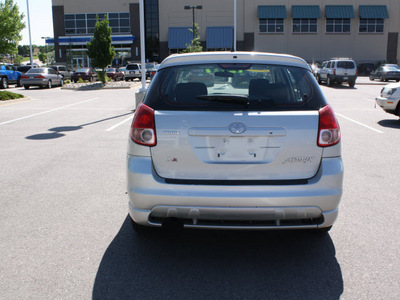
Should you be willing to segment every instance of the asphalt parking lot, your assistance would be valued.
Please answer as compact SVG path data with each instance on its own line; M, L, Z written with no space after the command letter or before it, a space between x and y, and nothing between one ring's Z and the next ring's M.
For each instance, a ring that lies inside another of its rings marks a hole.
M325 299L400 299L399 231L400 227L398 185L400 174L398 151L400 147L400 122L398 117L387 114L374 104L374 100L385 83L369 82L369 78L359 78L354 89L347 86L320 87L336 112L342 131L342 147L345 170L344 189L338 220L329 234L318 236L305 232L228 232L190 231L168 234L162 232L146 236L139 236L133 232L128 219L125 180L125 156L130 123L133 115L135 92L141 87L139 82L132 89L104 90L23 89L14 87L9 90L26 95L28 99L0 103L0 187L0 267L0 298L7 299Z

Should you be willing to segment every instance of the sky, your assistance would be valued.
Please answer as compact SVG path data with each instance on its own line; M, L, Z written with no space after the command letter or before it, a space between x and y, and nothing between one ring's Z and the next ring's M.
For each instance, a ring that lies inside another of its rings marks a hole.
M53 31L52 10L52 0L14 0L14 2L18 5L20 13L23 13L25 17L23 20L26 26L22 33L23 38L18 45L29 45L28 17L27 12L27 1L29 5L31 34L32 44L37 45L45 45L45 40L41 37L53 37L54 35ZM4 0L0 0L0 2L4 2Z

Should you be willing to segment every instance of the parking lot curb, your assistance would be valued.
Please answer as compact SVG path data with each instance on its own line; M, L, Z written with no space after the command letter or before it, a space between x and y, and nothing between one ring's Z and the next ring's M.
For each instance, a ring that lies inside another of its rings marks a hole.
M83 83L85 84L69 84L65 85L60 89L73 90L92 90L111 89L130 89L134 87L135 86L130 85L116 86L111 86L100 84L102 83L87 84Z
M12 104L25 102L31 100L31 98L26 96L25 97L16 99L2 100L0 102L0 106L4 106Z

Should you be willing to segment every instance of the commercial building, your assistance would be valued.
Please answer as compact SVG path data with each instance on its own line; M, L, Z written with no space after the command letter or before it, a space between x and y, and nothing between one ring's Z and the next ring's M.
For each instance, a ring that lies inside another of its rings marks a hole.
M322 61L332 57L350 57L359 62L383 62L398 63L400 58L399 32L400 28L400 1L396 0L236 0L236 28L234 22L234 0L144 0L146 47L146 59L160 61L170 54L182 51L192 40L193 34L190 30L194 22L198 24L200 38L204 51L219 50L223 51L232 50L234 42L234 32L236 32L236 50L241 51L255 51L285 53L299 56L308 61ZM86 51L86 44L93 34L96 18L102 19L106 14L112 28L112 40L117 53L113 64L121 65L129 61L140 61L140 25L139 0L116 0L112 1L100 0L52 0L53 10L54 38L47 41L55 45L57 62L84 66L90 64Z

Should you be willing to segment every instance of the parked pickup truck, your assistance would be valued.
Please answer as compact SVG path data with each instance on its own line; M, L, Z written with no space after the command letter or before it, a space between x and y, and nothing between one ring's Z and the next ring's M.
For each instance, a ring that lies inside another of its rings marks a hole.
M18 71L17 71L16 67L11 64L0 64L0 88L3 89L7 89L10 83L11 84L15 84L19 87L21 87L21 77L22 73Z

